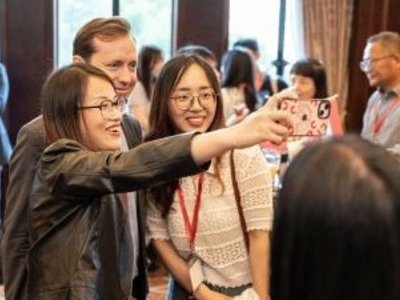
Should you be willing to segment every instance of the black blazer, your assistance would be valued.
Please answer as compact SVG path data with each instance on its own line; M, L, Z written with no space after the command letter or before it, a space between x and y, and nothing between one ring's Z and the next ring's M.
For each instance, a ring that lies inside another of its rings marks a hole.
M37 163L45 148L45 136L42 117L38 117L22 127L18 134L16 145L11 158L9 184L6 196L7 202L4 221L4 233L2 246L3 250L3 265L6 299L11 300L21 300L28 299L27 292L27 274L26 260L30 247L28 229L28 211L29 195L31 191L35 172L37 167ZM136 188L146 187L148 184L155 183L160 180L160 176L167 174L170 179L175 179L183 175L174 169L174 161L179 160L188 166L188 170L193 174L199 171L189 167L194 163L189 161L191 137L185 136L180 136L175 138L165 139L154 143L141 146L140 155L144 158L141 166L140 183ZM143 235L141 233L141 255L139 262L140 273L138 286L141 291L147 293L146 275L145 271ZM130 131L129 135L135 135L140 138L133 142L129 139L129 146L134 146L140 143L141 137L141 132L138 126L132 123L132 126L126 126L126 122L133 119L132 117L123 117L124 131ZM158 163L156 168L151 164L146 164L147 159ZM186 156L182 156L182 149L185 149ZM145 299L143 295L139 295L139 299ZM143 233L143 226L139 229ZM143 222L137 222L142 226ZM139 217L143 214L138 213Z

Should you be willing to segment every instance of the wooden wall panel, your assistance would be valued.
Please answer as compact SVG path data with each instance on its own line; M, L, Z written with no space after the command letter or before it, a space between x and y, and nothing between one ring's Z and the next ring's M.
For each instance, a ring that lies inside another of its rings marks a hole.
M0 1L0 61L3 61L4 51L6 43L5 34L6 16L5 12L6 10L5 1Z
M10 80L10 96L6 113L8 121L7 123L11 139L15 141L16 136L21 126L39 114L40 110L39 96L41 87L46 77L53 70L53 0L2 0L0 16L5 16L4 20L1 21L4 25L2 41L4 41L2 57L7 68Z
M219 60L227 48L228 44L229 10L229 0L204 0L200 1L196 0L175 0L177 16L176 14L176 34L175 47L176 49L189 43L202 45L207 47L215 53Z

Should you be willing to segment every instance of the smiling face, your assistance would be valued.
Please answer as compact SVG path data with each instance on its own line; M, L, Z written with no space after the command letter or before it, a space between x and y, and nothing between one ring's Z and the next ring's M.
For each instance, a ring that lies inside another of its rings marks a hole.
M175 97L175 99L169 99L168 106L169 114L176 132L182 133L183 132L189 132L193 131L204 132L209 128L213 121L216 113L216 106L217 108L216 100L207 105L202 106L199 101L198 95L209 92L214 93L210 83L208 80L204 70L197 64L193 64L188 67L173 91L172 92L171 97ZM195 96L192 106L186 110L182 110L179 106L176 100L176 96L188 95Z
M300 100L308 99L312 99L315 98L316 92L316 88L314 80L310 77L305 76L297 74L291 74L290 77L291 85L298 95Z
M377 42L373 42L367 44L364 50L363 60L368 60L371 62L369 67L364 71L367 77L370 86L377 87L382 87L386 89L393 88L397 83L399 75L400 65L399 58L392 49L387 49L387 47L383 47L381 43Z
M120 126L122 114L118 109L114 108L107 119L103 118L101 111L97 108L80 109L79 125L82 137L83 144L93 151L106 150L117 150L121 148L121 138L122 130ZM110 100L114 101L116 94L112 85L105 80L91 75L88 80L85 99L82 102L82 107L93 106L98 106L103 100Z
M88 63L102 70L112 79L116 93L121 96L129 96L132 91L137 80L136 68L137 64L137 52L135 43L133 39L130 35L121 35L109 40L103 40L97 37L93 39L93 46L95 51L91 56Z

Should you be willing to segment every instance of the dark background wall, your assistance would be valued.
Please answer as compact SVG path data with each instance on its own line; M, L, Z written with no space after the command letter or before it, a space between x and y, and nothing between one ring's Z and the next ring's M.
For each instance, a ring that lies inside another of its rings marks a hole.
M210 49L220 58L227 48L228 46L229 9L229 0L204 0L200 1L196 0L177 0L176 37L176 47L178 48L184 46L189 43L194 43L204 45Z
M0 0L1 31L2 59L7 68L10 81L10 96L6 113L6 119L11 139L14 141L18 131L22 125L36 116L40 113L39 94L44 80L53 67L53 0Z
M22 125L39 114L39 96L41 85L48 74L53 68L54 63L53 58L53 0L0 0L0 25L1 59L7 66L11 83L11 93L5 119L13 142L18 131ZM398 15L400 8L400 0L355 0L355 6L352 30L351 47L349 62L350 81L348 111L346 122L349 130L358 132L361 127L361 121L366 102L371 91L362 73L359 69L359 64L366 39L370 35L383 30L391 30L400 31L400 19ZM220 57L228 46L229 0L176 0L176 48L189 43L198 43L207 46Z

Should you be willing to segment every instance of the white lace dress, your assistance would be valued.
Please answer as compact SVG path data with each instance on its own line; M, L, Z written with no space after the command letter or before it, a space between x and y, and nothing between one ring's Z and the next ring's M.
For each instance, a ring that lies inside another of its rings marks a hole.
M195 255L202 260L205 281L221 287L238 287L252 282L249 258L242 232L239 216L233 190L229 162L229 152L222 157L221 170L221 176L225 189L223 193L220 184L214 176L214 168L212 163L204 177L203 192L200 208L197 232L194 249ZM248 231L255 230L271 230L273 215L272 180L268 166L258 146L254 146L246 149L235 150L234 155L236 171L236 176L241 196L244 216ZM156 208L150 205L147 221L151 239L159 239L170 240L181 256L187 259L191 253L177 194L175 195L171 210L166 220L162 218ZM183 191L190 220L192 220L195 201L197 193L197 175L180 179L180 184Z

